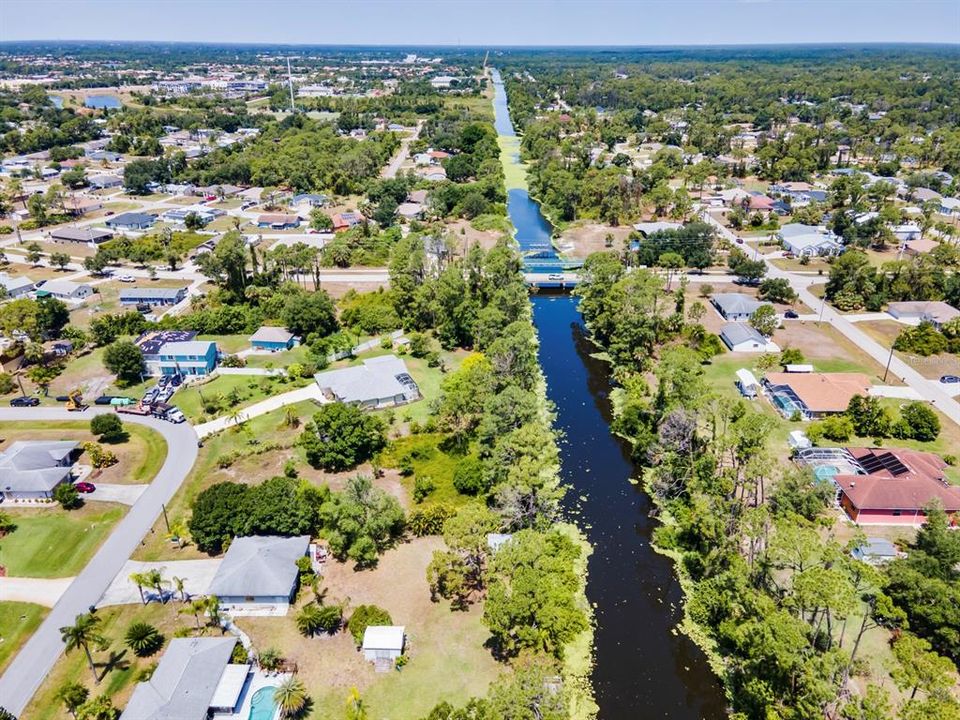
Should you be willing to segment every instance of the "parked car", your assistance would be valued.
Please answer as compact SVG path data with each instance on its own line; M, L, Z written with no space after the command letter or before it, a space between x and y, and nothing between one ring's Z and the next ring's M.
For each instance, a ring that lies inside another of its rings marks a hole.
M34 407L40 404L39 398L27 396L20 396L10 400L9 404L13 407Z
M105 216L111 216L115 214L115 211L111 211L113 210L105 212Z
M939 382L945 384L960 384L960 376L952 375L945 375L940 377Z
M157 400L161 402L167 402L171 398L174 393L174 389L168 386L160 390L157 395Z
M551 281L562 281L565 277L561 274L555 273L548 275L548 280Z
M118 276L118 281L126 283L131 283L135 282L134 276L127 274Z
M89 482L77 482L74 486L79 493L92 493L96 489L94 484Z
M799 316L797 312L793 310L787 310L784 314L784 318L795 319L799 317Z

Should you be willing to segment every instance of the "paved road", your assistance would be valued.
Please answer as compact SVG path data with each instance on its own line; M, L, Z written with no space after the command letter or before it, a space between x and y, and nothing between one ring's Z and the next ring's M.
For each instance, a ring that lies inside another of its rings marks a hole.
M397 153L391 160L381 173L381 177L386 178L392 178L396 176L400 168L409 155L409 146L419 137L423 124L422 120L418 122L412 134L406 137L401 140L401 146Z
M772 255L757 254L767 264L767 277L787 279L799 295L799 299L811 308L817 310L817 316L832 325L849 340L885 368L889 360L890 373L899 378L915 392L918 397L931 403L955 423L960 424L960 404L951 395L948 388L933 380L928 379L891 353L890 349L881 345L853 324L852 319L864 319L860 316L848 317L838 312L811 293L809 289L810 285L826 281L822 276L788 272L777 267L771 262ZM737 236L707 213L703 213L704 219L718 230L722 237L735 241Z
M0 705L19 716L63 651L59 628L72 623L77 615L86 612L90 606L95 605L160 515L162 505L170 500L194 464L197 454L197 436L189 424L174 425L157 419L128 416L125 421L145 425L161 433L171 450L154 480L62 596L43 623L19 652L0 679ZM33 420L65 420L88 419L94 414L112 411L93 407L81 415L60 409L22 409L0 408L0 421Z

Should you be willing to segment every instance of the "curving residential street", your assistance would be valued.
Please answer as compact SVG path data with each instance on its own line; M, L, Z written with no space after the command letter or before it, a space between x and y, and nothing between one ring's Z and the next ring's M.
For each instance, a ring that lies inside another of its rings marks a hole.
M161 420L129 416L124 421L145 425L162 434L171 450L157 475L79 575L74 579L41 625L19 652L0 679L0 705L16 715L22 712L63 651L59 628L72 623L75 617L97 603L161 513L162 506L171 499L193 466L197 455L197 435L190 424L175 425ZM96 414L112 412L104 408L92 408L80 415L61 409L43 409L1 408L0 421L37 420L85 420Z

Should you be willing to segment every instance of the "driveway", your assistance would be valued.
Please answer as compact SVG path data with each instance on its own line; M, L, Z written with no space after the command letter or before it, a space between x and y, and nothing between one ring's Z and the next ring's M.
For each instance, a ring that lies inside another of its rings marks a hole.
M221 417L195 427L197 437L203 438L233 426L238 422L242 422L292 404L308 400L312 400L321 404L329 402L323 395L319 387L314 381L307 386L271 397L241 410L237 421L229 417Z
M89 607L96 604L159 516L163 504L169 502L194 464L197 454L197 436L189 424L176 425L155 419L130 416L125 421L148 426L163 435L170 451L156 477L102 545L84 569L69 585L48 616L12 661L0 679L0 705L19 716L63 651L59 628L73 623L77 615L87 612ZM32 420L75 420L77 416L62 409L32 408L0 408L0 421ZM84 414L85 418L113 411L109 409L92 407Z
M139 589L130 579L130 575L137 573L145 573L151 570L159 570L163 578L162 586L165 599L180 602L181 598L172 583L174 577L184 579L184 590L189 598L208 594L209 587L222 561L218 559L151 562L143 562L128 560L106 590L98 603L98 607L125 604L137 604L142 602ZM159 600L156 589L144 587L144 596L148 602Z
M7 577L0 577L0 602L17 602L32 603L48 607L54 607L74 579L73 577L52 579Z
M423 124L423 120L419 120L412 134L402 139L400 148L397 153L391 160L381 173L381 177L386 178L394 178L397 174L404 161L408 158L410 145L419 137Z
M149 485L143 484L95 484L95 490L91 493L84 495L84 499L108 502L114 502L130 506L134 505Z
M914 401L923 399L920 395L914 388L907 386L891 386L875 385L870 387L869 394L872 396L901 399Z

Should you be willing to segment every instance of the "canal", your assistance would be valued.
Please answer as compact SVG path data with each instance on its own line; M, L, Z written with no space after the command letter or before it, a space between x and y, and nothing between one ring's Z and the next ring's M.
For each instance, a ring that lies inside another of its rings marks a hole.
M721 688L702 651L676 629L682 615L682 594L669 559L653 551L650 537L656 522L648 517L652 504L639 485L629 483L641 470L631 461L629 445L610 434L611 411L608 365L591 357L595 350L588 341L573 297L565 295L534 295L533 314L540 341L539 359L547 382L548 397L556 405L563 479L570 487L569 507L595 550L589 561L588 598L595 609L596 623L593 683L601 720L641 720L645 718L669 718L673 720L712 720L724 718L726 705ZM508 209L522 251L534 251L538 258L525 261L528 267L545 257L544 242L549 247L551 227L525 189L511 189L508 193ZM500 135L514 136L505 91L498 72L494 69L496 128Z

